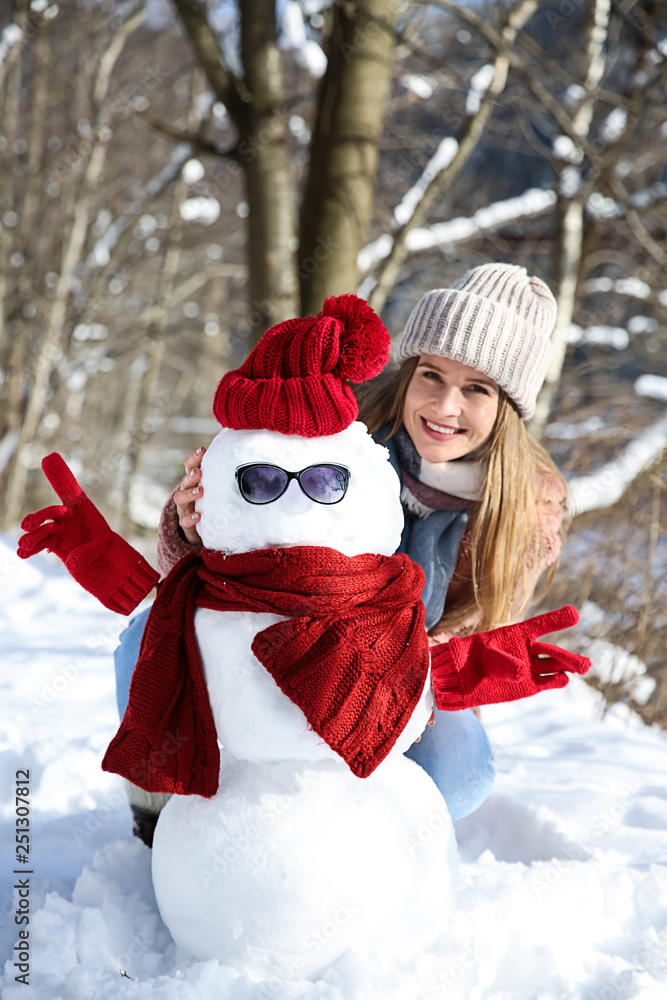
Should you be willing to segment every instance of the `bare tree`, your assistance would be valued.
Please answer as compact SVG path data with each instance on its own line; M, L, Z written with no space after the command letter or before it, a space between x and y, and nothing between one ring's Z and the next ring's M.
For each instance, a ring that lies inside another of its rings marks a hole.
M299 261L302 309L306 313L317 312L326 296L356 289L359 279L357 258L366 240L372 214L374 189L378 159L378 142L382 130L390 79L395 38L394 23L403 5L394 0L362 0L353 4L334 5L328 48L327 70L319 88L308 175L301 207Z
M191 427L207 428L205 403L228 360L237 361L266 326L284 317L318 310L325 294L358 290L358 256L370 233L385 241L362 255L373 262L375 287L362 286L394 331L422 290L458 277L465 267L500 256L547 276L558 245L552 237L568 198L556 175L580 174L581 184L569 194L579 205L581 224L573 320L597 324L607 305L593 289L634 271L657 318L664 310L661 224L666 196L660 193L661 129L666 114L655 96L666 71L659 43L665 18L650 0L607 12L607 49L594 66L585 11L602 10L597 0L578 5L552 29L553 6L526 0L511 7L377 1L300 7L305 27L325 52L327 71L318 83L286 36L280 8L266 0L236 6L238 22L224 35L200 0L173 0L173 21L132 33L115 59L106 12L95 9L86 23L68 20L69 8L47 22L31 12L36 28L4 54L2 102L19 116L19 154L6 141L2 149L18 223L0 231L8 261L25 259L3 300L9 323L0 342L3 462L23 422L23 437L14 459L10 512L24 509L23 488L38 490L41 477L30 475L47 448L57 447L85 469L94 453L99 494L118 520L130 515L129 491L169 436L170 417L182 405ZM188 119L192 76L203 70L209 91L199 97L196 117ZM148 50L157 83L136 99ZM606 120L614 109L628 116L613 140ZM135 6L128 1L117 8L126 28ZM528 188L516 186L510 146ZM204 202L221 217L205 220L195 202ZM616 213L608 219L594 210L600 199ZM93 99L96 78L98 95L106 89L103 112ZM568 147L580 164L553 153ZM185 450L187 438L179 436L172 450ZM116 48L125 35L115 24Z
M507 81L509 66L507 51L512 46L518 32L534 13L537 6L537 0L520 0L507 16L507 21L500 34L502 43L494 61L491 78L477 110L469 119L458 141L458 148L446 166L436 172L425 188L414 210L409 218L393 236L392 248L382 267L369 297L369 302L377 312L382 310L389 292L395 283L407 253L406 238L410 231L423 224L435 202L459 174L465 165L479 141L497 99L504 89ZM455 4L441 3L446 9L457 11Z
M561 377L567 346L567 332L573 320L577 301L584 237L584 208L591 188L581 183L580 170L573 164L582 162L584 154L579 145L573 145L569 165L560 161L557 210L558 230L553 278L558 309L556 324L551 338L553 354L531 423L531 431L539 438L543 433ZM582 82L582 96L573 115L572 128L577 139L586 144L591 127L597 95L605 72L606 52L611 10L611 0L593 0L587 13L587 45L581 76Z
M27 469L22 460L23 448L34 439L45 406L50 375L55 361L62 351L65 337L67 310L75 269L80 260L88 230L92 203L103 171L110 135L101 120L113 68L119 57L128 38L139 25L143 17L143 9L134 13L114 35L98 63L93 89L93 105L94 125L89 134L90 154L83 170L81 191L72 190L71 220L62 245L60 266L48 319L31 364L33 374L31 389L12 462L10 464L4 514L5 523L11 524L19 517L25 489Z
M248 203L248 239L250 319L255 338L268 327L298 313L298 290L296 278L295 238L296 216L292 168L287 139L288 132L281 55L278 49L275 3L271 0L249 0L240 5L240 51L244 73L242 78L235 75L226 58L221 44L207 17L206 8L196 0L173 0L210 85L218 99L225 106L237 129L238 141L227 154L243 167Z
M194 0L173 0L212 88L236 125L239 141L225 153L244 169L248 207L248 242L250 319L254 340L269 326L288 316L319 309L325 296L358 286L357 256L366 239L372 212L379 143L391 73L395 20L405 5L399 0L364 0L332 6L327 47L327 69L319 88L310 151L310 164L300 211L299 234L297 239L294 169L288 146L287 107L281 57L278 47L275 3L270 0L255 0L240 5L240 53L244 76L235 76L203 6Z
M6 43L6 50L0 63L0 94L4 143L0 149L0 174L3 179L0 189L0 342L2 349L4 371L10 373L19 371L22 348L21 337L14 337L12 341L8 335L8 321L12 311L11 292L12 255L18 243L16 226L20 218L17 211L19 198L16 175L13 169L16 143L19 139L19 123L21 80L21 62L29 9L29 0L19 0L14 11L13 32ZM20 390L16 374L4 397L9 401L3 408L0 431L4 439L4 451L9 454L17 441L20 418L16 402Z

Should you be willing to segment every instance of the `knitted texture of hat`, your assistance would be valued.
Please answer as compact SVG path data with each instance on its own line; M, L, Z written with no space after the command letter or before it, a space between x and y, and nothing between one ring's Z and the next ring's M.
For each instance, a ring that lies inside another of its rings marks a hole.
M548 286L539 278L529 276L524 267L495 263L481 266L469 271L449 289L438 289L425 294L412 311L394 352L394 359L399 362L422 354L446 357L471 367L491 377L512 399L524 419L530 418L535 410L536 398L547 371L552 352L550 337L556 318L556 302Z
M342 431L356 419L358 408L355 397L346 380L362 382L380 372L388 360L389 336L380 319L364 300L350 294L326 299L321 312L314 317L296 318L279 324L267 331L240 368L223 376L214 395L213 413L223 427L265 429L307 437L326 436Z

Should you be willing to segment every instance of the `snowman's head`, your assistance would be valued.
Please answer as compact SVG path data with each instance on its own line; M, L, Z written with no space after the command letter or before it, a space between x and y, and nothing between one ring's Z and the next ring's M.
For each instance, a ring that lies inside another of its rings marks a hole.
M388 359L389 335L380 320L366 302L351 294L326 299L318 315L287 320L267 331L240 367L223 375L214 398L213 411L223 428L206 453L202 464L203 495L196 505L202 516L197 529L206 548L233 553L268 548L300 545L332 547L349 556L366 553L390 555L398 548L403 524L398 481L385 449L375 444L362 424L354 422L359 408L349 383L359 383L379 373ZM323 465L344 467L321 493L332 470L311 469ZM284 488L271 489L279 479Z
M210 445L202 461L203 496L195 504L201 516L197 529L205 546L211 549L235 553L264 548L300 545L328 546L350 556L365 553L390 555L398 548L403 524L399 480L388 459L388 451L373 441L363 424L355 422L341 432L323 437L304 437L265 430L223 428ZM293 473L321 464L333 464L350 470L346 494L336 503L318 503L305 494L297 480L292 479L284 493L272 502L257 504L244 499L235 470L250 463L265 463Z

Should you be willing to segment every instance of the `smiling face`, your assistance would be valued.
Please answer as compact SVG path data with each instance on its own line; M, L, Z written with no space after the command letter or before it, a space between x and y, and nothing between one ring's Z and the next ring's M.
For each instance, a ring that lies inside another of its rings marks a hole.
M474 451L487 441L493 429L499 406L499 388L492 379L473 368L456 361L436 355L421 355L408 387L403 408L403 423L420 456L431 463L438 463L462 457Z

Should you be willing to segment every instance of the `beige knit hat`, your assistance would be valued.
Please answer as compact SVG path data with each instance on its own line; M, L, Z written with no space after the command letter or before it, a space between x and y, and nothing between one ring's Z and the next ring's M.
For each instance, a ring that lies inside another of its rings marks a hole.
M462 363L490 376L512 398L524 420L530 418L535 410L536 397L544 380L552 352L550 337L556 318L556 302L548 286L539 278L528 276L525 268L514 265L495 263L480 266L469 271L449 289L439 289L426 293L415 306L393 352L396 362L424 354L440 355Z

